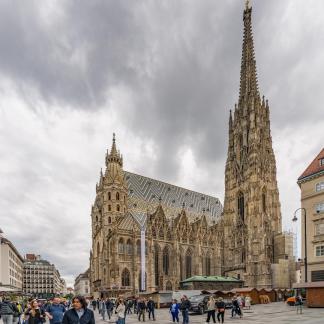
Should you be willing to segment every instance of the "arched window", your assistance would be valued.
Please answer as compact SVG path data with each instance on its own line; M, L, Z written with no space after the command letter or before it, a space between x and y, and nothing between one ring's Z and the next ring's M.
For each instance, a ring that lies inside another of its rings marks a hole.
M163 271L165 275L169 275L169 250L167 246L166 246L163 251Z
M108 222L110 225L111 221L111 217L108 217Z
M128 255L132 254L132 243L130 239L128 239L126 245L126 252Z
M172 291L173 290L172 285L173 284L169 281L167 281L166 284L166 290L168 291Z
M116 200L120 200L120 196L118 191L116 194Z
M124 202L126 205L126 194L124 197Z
M117 209L118 213L120 210L120 206L121 205L117 204Z
M125 253L124 242L123 238L120 238L119 240L118 247L118 251L120 254L124 254Z
M99 257L100 249L100 245L98 241L97 243L97 257Z
M137 240L136 245L137 255L140 256L141 254L141 244L140 240Z
M205 274L206 276L210 276L211 274L211 259L209 255L207 255L205 259Z
M111 192L108 192L108 200L111 200Z
M154 248L154 265L155 281L155 285L158 286L159 284L159 251L160 249L158 245L156 244Z
M188 249L188 250L185 257L185 266L186 278L190 278L192 275L192 255L191 250Z
M130 286L130 273L128 269L126 268L125 268L122 273L122 286Z
M96 214L96 218L95 219L97 223L98 221L98 216Z
M108 205L108 211L111 211L111 205Z
M265 190L263 190L262 197L262 210L265 214L266 210L266 194Z
M238 210L238 215L243 222L244 222L245 211L244 210L244 196L242 192L240 192L238 196L237 202Z

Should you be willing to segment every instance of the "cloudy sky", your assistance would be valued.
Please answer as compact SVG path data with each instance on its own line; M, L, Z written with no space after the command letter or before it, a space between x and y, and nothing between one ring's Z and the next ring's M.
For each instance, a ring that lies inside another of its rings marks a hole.
M124 156L125 169L134 172L223 198L224 194L224 173L227 145L227 124L229 111L238 99L240 62L242 41L242 20L243 0L155 0L30 1L0 0L0 227L22 253L34 252L53 262L71 285L76 275L87 268L90 247L90 208L95 196L95 186L104 163L105 151L111 146L112 132L116 133L118 146ZM324 2L316 0L253 0L253 25L260 92L269 99L273 142L277 163L279 188L281 197L284 230L292 229L291 220L294 210L300 206L297 178L323 146L324 112L324 56Z

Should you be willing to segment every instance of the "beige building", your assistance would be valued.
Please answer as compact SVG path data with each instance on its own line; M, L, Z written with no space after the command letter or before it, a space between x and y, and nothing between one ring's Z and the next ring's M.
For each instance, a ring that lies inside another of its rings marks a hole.
M11 241L10 241L4 237L2 232L0 229L0 290L17 291L21 292L23 287L23 259L22 257Z
M74 287L74 291L75 295L89 296L90 294L90 277L89 279L90 270L88 269L85 273L79 274L75 280Z
M276 175L276 165L270 130L269 104L259 95L252 31L252 10L247 3L243 16L244 30L239 101L235 107L234 118L230 112L228 154L225 173L225 194L224 211L218 198L190 190L132 173L123 170L123 158L117 149L114 136L111 150L106 156L106 171L100 173L100 179L96 186L96 198L91 210L92 232L92 249L90 257L90 277L91 291L94 296L118 294L122 292L133 294L144 288L149 291L172 290L178 289L181 281L196 275L223 275L243 280L246 286L261 288L268 288L274 286L274 278L278 278L282 269L286 269L286 276L275 284L283 288L291 287L291 271L289 267L293 251L286 234L282 232L280 204ZM139 224L145 224L145 241L144 235Z
M59 271L55 267L55 266L46 260L41 259L41 255L27 254L25 259L24 266L24 274L23 291L28 294L31 294L40 298L48 298L54 295L61 294L63 289L63 285L61 279Z
M324 149L319 153L303 173L298 179L298 184L301 190L301 207L305 209L306 213L306 229L307 239L306 243L307 247L307 282L324 281ZM301 213L302 230L301 234L302 240L302 258L305 259L305 222L304 211L302 208ZM302 281L305 281L305 267L303 263L301 267L302 275Z

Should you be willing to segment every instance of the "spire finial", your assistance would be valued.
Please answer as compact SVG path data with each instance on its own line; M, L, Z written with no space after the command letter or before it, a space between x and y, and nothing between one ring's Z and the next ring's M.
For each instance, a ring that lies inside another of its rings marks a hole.
M115 143L115 133L113 133L113 143Z
M248 8L249 10L250 5L250 1L248 0L246 0L245 5L247 10Z

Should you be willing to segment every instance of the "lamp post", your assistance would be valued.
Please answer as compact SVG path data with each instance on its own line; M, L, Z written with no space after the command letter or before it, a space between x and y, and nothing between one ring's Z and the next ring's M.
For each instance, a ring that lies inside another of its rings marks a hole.
M303 210L304 212L304 245L305 255L304 259L305 275L305 283L307 283L308 282L307 277L307 236L306 227L307 229L306 222L306 209L302 207L295 210L293 219L291 220L294 222L296 222L298 219L296 215L296 214L299 210Z

